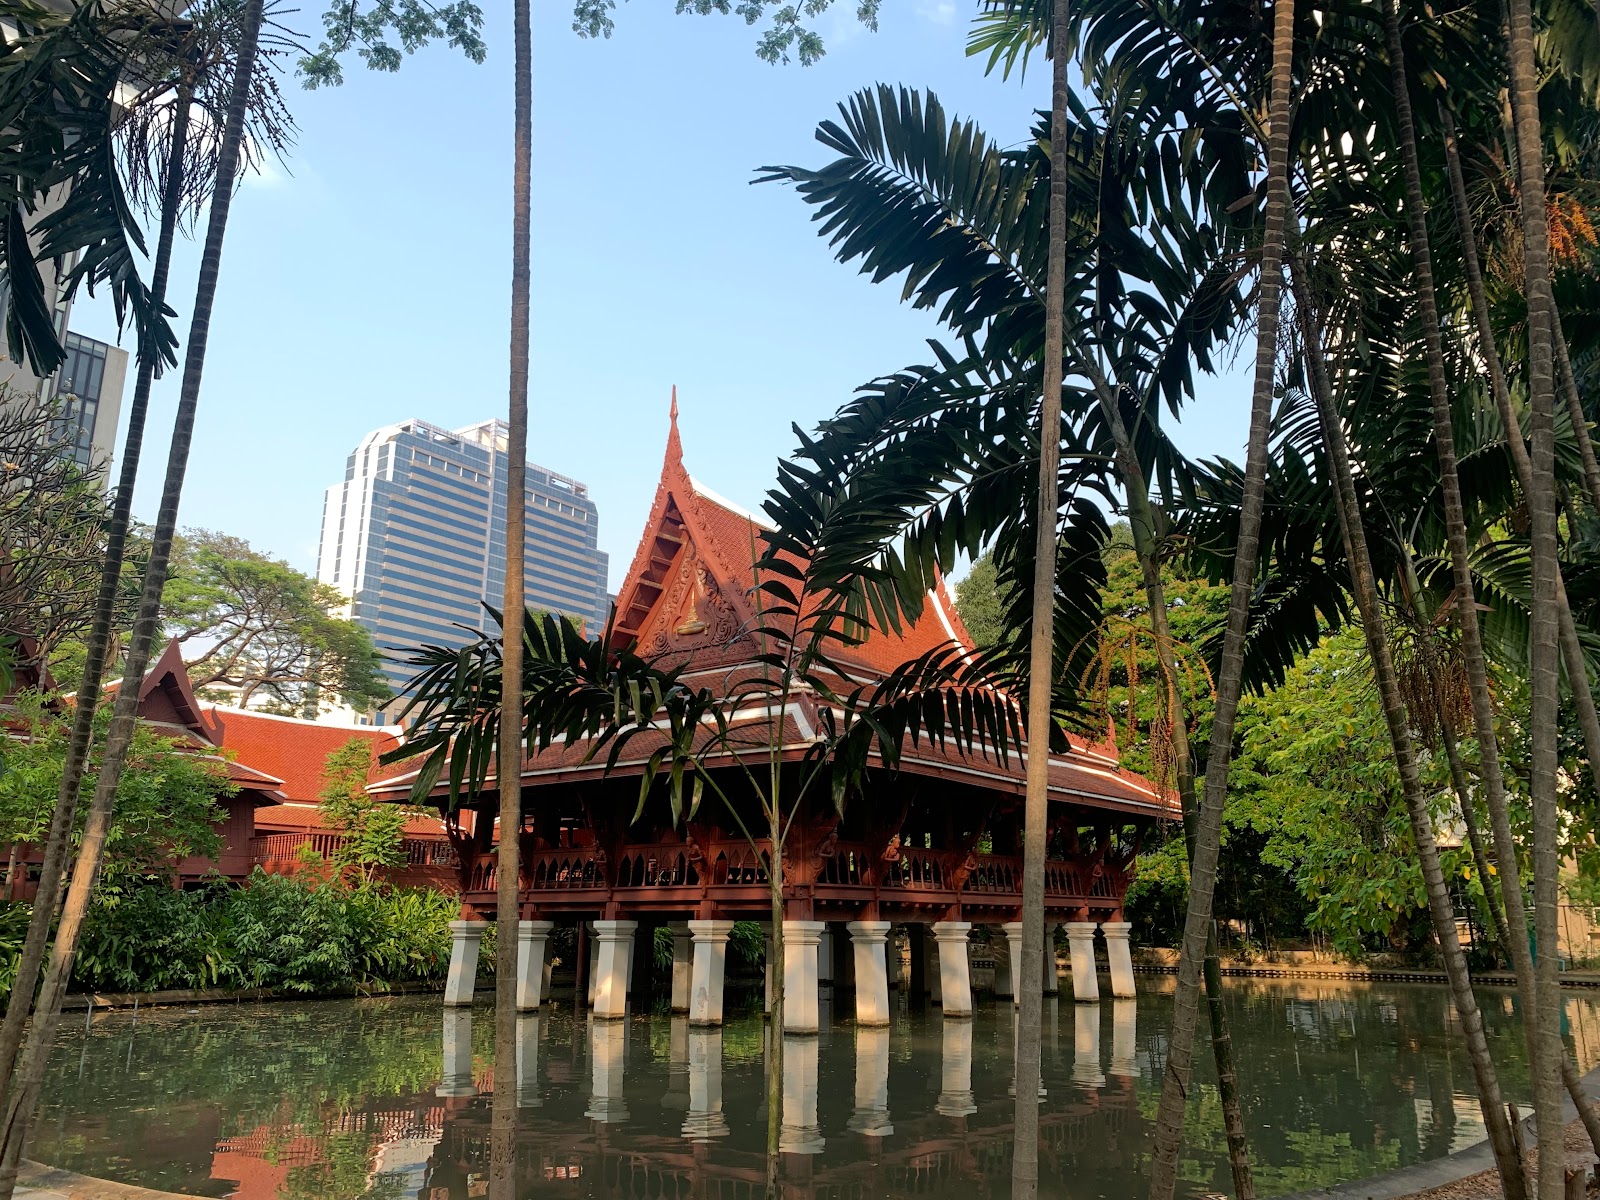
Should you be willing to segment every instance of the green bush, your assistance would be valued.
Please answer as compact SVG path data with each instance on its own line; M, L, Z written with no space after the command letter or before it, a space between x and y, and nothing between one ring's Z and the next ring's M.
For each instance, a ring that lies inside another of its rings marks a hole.
M182 892L162 885L149 885L99 900L86 923L74 964L74 984L87 990L138 991L226 986L232 982L232 951L221 916L229 903L229 890Z

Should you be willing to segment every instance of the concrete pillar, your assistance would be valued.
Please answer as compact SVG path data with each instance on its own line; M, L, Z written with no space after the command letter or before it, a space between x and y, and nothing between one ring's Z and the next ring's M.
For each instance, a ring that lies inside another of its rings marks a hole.
M856 1020L858 1026L883 1027L890 1023L886 945L890 923L885 921L857 921L847 925L852 941L854 961Z
M783 1035L812 1034L819 1032L818 987L818 948L825 924L817 921L784 920L783 924L784 954L784 998ZM816 1053L813 1048L811 1060L815 1068Z
M1092 1088L1102 1088L1107 1080L1100 1067L1100 1009L1097 1003L1074 1006L1074 1060L1072 1079L1077 1085Z
M1135 983L1129 938L1131 922L1103 922L1100 927L1105 937L1110 978L1111 993L1114 998L1129 999L1135 996Z
M554 927L554 922L522 920L519 924L516 1007L521 1012L537 1011L541 1005L546 974L545 963L548 935Z
M723 1113L721 1072L722 1058L722 1031L718 1028L702 1028L690 1027L687 1032L688 1072L688 1111L681 1129L682 1135L691 1142L703 1143L727 1136L730 1131Z
M1022 957L1022 922L1008 922L1002 926L1005 936L1004 963L1003 972L997 961L995 992L997 997L1006 996L1013 999L1014 1004L1020 1004L1020 990L1016 985Z
M599 946L594 997L594 1016L603 1019L620 1019L627 1015L627 987L637 921L601 920L594 923Z
M473 1078L472 1018L470 1008L447 1008L443 1016L442 1039L442 1072L440 1084L436 1090L436 1095L443 1098L472 1096L476 1094Z
M930 927L920 925L915 927L921 934L921 950L923 993L933 1005L943 1005L943 982L939 946L936 933L932 932ZM913 941L913 953L915 956L917 943ZM913 969L913 981L916 977L916 973Z
M1043 991L1044 996L1056 996L1059 992L1059 981L1055 934L1057 923L1046 920L1043 932L1043 955L1042 959Z
M971 1017L973 1010L968 937L971 927L969 922L937 922L932 927L937 946L941 1000L945 1017Z
M818 1119L818 1064L819 1044L815 1038L785 1036L783 1047L782 1105L779 1138L779 1151L787 1154L812 1155L821 1153L825 1145ZM785 938L792 924L820 924L815 922L789 922L785 921ZM785 988L789 984L786 971Z
M457 920L449 923L452 941L451 954L444 997L445 1006L467 1006L472 1003L482 938L487 927L487 922L479 921Z
M593 922L588 922L587 927L587 938L589 953L587 976L586 1002L589 1007L593 1007L597 992L600 943Z
M964 1117L977 1111L972 1085L972 1060L973 1026L971 1021L942 1021L941 1087L934 1111L949 1117Z
M599 1123L621 1123L629 1119L624 1090L627 1023L598 1020L588 1024L591 1068L591 1089L590 1104L584 1116ZM625 977L625 972L619 963L614 982L620 983ZM604 927L614 922L597 922L597 926Z
M723 920L693 920L687 923L693 942L693 953L689 1015L691 1026L721 1026L723 1019L724 982L727 942L734 922ZM718 1047L720 1072L720 1037Z
M693 942L687 922L674 922L669 925L673 948L670 1009L673 1014L689 1013L693 974Z
M817 955L818 959L818 986L832 986L834 979L833 931L830 925L823 923L819 936Z
M515 1037L516 1069L516 1095L518 1108L538 1107L542 1103L539 1092L538 1070L539 1043L541 1031L541 1017L536 1013L525 1013L517 1018Z
M1113 1023L1110 1074L1120 1076L1137 1078L1140 1073L1137 1061L1137 1047L1136 1002L1131 999L1115 999L1112 1005Z
M1072 973L1074 1000L1080 1002L1098 1002L1099 995L1094 953L1094 935L1096 927L1095 922L1070 922L1066 925L1069 942L1070 964Z
M864 1136L879 1138L892 1136L894 1132L888 1105L888 1079L890 1034L887 1027L866 1027L858 1025L856 1032L855 1112L846 1127Z

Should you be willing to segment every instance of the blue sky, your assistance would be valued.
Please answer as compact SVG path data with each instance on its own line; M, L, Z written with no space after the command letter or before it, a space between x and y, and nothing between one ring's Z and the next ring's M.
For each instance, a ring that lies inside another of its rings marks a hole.
M963 53L970 8L948 0L889 0L876 34L856 26L848 0L820 21L829 53L816 67L769 67L753 55L757 32L735 18L676 16L668 0L620 4L613 39L587 42L571 32L568 5L535 2L533 310L530 458L590 484L617 587L653 497L674 383L689 470L720 493L754 508L795 442L789 428L825 418L864 380L926 358L934 321L899 304L899 285L877 285L835 261L790 188L749 184L761 164L825 162L813 130L852 91L881 80L928 88L1003 144L1019 142L1049 86L1043 70L1004 82ZM344 87L307 93L290 77L284 89L301 131L287 164L249 182L234 204L181 523L221 529L313 571L324 488L341 478L345 458L366 431L409 416L457 427L506 410L510 228L511 36L506 6L488 4L488 61L477 67L446 47L421 51L395 76L348 69ZM1237 376L1207 385L1181 439L1191 451L1243 457L1246 379ZM137 514L153 518L178 372L158 383ZM91 336L115 338L108 304L81 299L72 327ZM186 332L195 260L193 243L181 248L172 293Z

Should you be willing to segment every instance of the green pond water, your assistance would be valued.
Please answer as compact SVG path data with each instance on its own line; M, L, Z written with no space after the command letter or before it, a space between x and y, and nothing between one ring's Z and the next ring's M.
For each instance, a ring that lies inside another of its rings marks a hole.
M760 1013L746 1011L718 1031L699 1031L663 1012L636 1015L623 1022L592 1022L568 1000L520 1021L517 1068L494 1065L491 1008L448 1014L433 996L111 1013L67 1018L30 1157L86 1174L189 1195L265 1200L356 1197L460 1200L487 1195L491 1094L496 1086L516 1089L518 1196L744 1200L762 1194L768 1059ZM1259 1186L1268 1195L1353 1179L1444 1154L1481 1138L1482 1127L1453 1009L1442 987L1229 980L1229 997ZM937 1008L909 1009L901 997L889 1030L856 1029L847 1002L831 1008L821 1036L785 1043L782 1173L786 1196L826 1200L1009 1194L1014 1023L1009 1003L982 1005L972 1021L944 1021ZM1145 979L1138 999L1082 1005L1047 998L1041 1124L1042 1194L1063 1200L1135 1196L1147 1165L1170 1006L1170 979ZM1230 1190L1208 1046L1201 1046L1184 1176L1189 1197ZM1480 1000L1507 1098L1526 1101L1528 1086L1520 1025L1511 993L1485 989ZM1566 1033L1583 1070L1600 1061L1600 998L1574 992L1566 1001Z

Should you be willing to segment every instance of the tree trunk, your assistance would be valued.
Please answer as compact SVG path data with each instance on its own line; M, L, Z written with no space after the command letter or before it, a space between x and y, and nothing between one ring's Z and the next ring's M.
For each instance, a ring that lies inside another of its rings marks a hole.
M767 1028L770 1050L767 1095L768 1115L765 1164L768 1200L777 1200L780 1195L779 1172L783 1085L785 1005L785 969L786 941L784 933L783 862L783 824L780 804L781 764L773 762L770 772L769 822L771 846L769 870L772 935L769 941L773 961L767 965L771 980L771 1005ZM774 728L781 729L782 713L780 708Z
M1554 341L1555 309L1549 261L1542 137L1538 101L1539 80L1530 0L1508 0L1508 53L1511 106L1515 121L1525 283L1528 312L1531 479L1527 497L1532 557L1532 609L1529 656L1531 747L1529 790L1533 816L1534 920L1538 952L1536 962L1538 1030L1542 1050L1530 1063L1535 1100L1542 1112L1556 1112L1560 1056L1560 997L1557 977L1559 822L1557 797L1559 694L1557 650L1559 575L1554 463ZM1539 1122L1539 1161L1548 1164L1561 1163L1563 1127L1559 1121ZM1553 1169L1540 1177L1540 1200L1557 1200L1561 1190L1560 1172Z
M1094 385L1113 438L1126 496L1130 528L1144 586L1159 666L1168 697L1167 719L1171 728L1175 782L1181 802L1188 857L1193 861L1198 813L1186 708L1179 684L1179 674L1161 573L1155 513L1149 497L1149 486L1117 404L1117 392L1095 371ZM1236 1200L1254 1200L1255 1193L1229 1024L1222 996L1222 978L1213 922L1208 930L1203 976L1224 1126Z
M1292 266L1296 303L1304 335L1312 385L1334 485L1334 493L1355 595L1428 897L1428 905L1476 1083L1482 1113L1506 1200L1523 1200L1526 1192L1520 1157L1516 1149L1458 935L1428 811L1428 800L1417 763L1406 711L1399 689L1383 620L1342 426L1334 407L1316 314L1300 267Z
M1269 137L1265 223L1260 268L1256 356L1248 448L1228 617L1219 672L1204 790L1197 821L1189 897L1180 952L1173 1019L1157 1117L1150 1194L1151 1200L1173 1200L1183 1136L1185 1107L1189 1087L1202 963L1213 931L1213 901L1235 720L1242 690L1245 642L1258 557L1281 310L1283 245L1290 211L1289 158L1295 11L1294 0L1274 0L1271 89L1268 114Z
M1385 0L1384 15L1404 176L1409 241L1416 278L1416 297L1422 326L1445 524L1450 551L1455 598L1451 611L1461 632L1480 756L1480 769L1491 814L1507 806L1486 661L1479 628L1465 514L1456 461L1453 428L1414 123L1406 71L1397 0ZM1555 1087L1534 1087L1533 1100L1539 1126L1541 1179L1565 1162L1559 1094ZM1541 1056L1552 1052L1552 1044L1538 1036L1540 1009L1526 1004L1532 995L1524 994L1524 1006L1530 1018L1525 1027L1536 1081L1547 1073L1555 1080L1556 1062L1541 1063ZM1515 965L1523 965L1521 944L1507 947ZM1503 855L1510 847L1497 847Z
M139 609L80 847L33 1022L19 1061L0 1134L0 1200L11 1200L21 1156L46 1069L79 936L92 897L113 812L115 796L134 732L136 707L160 621L161 600L192 439L227 222L239 170L250 84L256 63L264 0L246 0L241 17L238 55L218 157L216 190L212 198L165 480L152 538Z
M497 860L495 1058L498 1078L492 1105L492 1166L490 1188L494 1200L515 1200L516 1032L520 905L520 853L522 810L524 618L525 608L526 484L530 316L532 70L530 0L514 0L514 99L513 240L511 270L511 313L505 519L505 569L502 611L502 691L498 745L499 840Z
M94 721L111 646L134 491L141 458L143 437L156 363L140 360L129 411L128 427L107 532L105 553L75 706L55 808L46 838L38 890L0 1034L0 1113L9 1102L12 1076L60 898L84 774L89 761ZM183 202L184 161L190 118L191 92L187 84L177 90L163 190L159 232L151 280L151 300L156 309L164 305L176 229Z
M20 844L14 842L10 847L4 882L4 896L7 901L14 900L14 883L16 870L20 854Z
M1012 1179L1012 1200L1036 1200L1039 1188L1038 1143L1043 1003L1044 875L1047 836L1052 688L1054 680L1054 615L1066 279L1068 67L1069 0L1054 0L1049 50L1052 67L1051 157L1043 361L1034 573L1032 583L1027 725L1027 763L1023 853L1021 962L1013 965L1019 1002L1017 1036Z
M1562 390L1584 466L1587 496L1596 513L1600 515L1600 465L1597 461L1586 417L1576 385L1576 380L1558 310L1552 306L1552 342Z

